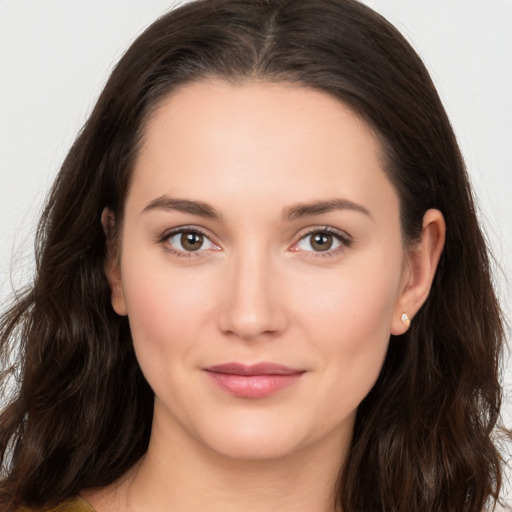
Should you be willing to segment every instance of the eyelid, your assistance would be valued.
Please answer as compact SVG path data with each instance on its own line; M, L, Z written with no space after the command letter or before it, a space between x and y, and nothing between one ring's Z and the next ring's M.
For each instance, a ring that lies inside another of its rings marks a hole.
M289 249L289 251L307 253L307 257L316 257L331 256L351 246L353 241L351 236L345 231L329 226L313 226L302 230L296 235L296 240ZM202 235L215 247L214 251L222 250L221 246L215 240L211 233L200 226L194 225L182 225L167 230L155 241L165 246L163 250L182 257L191 258L205 256L200 254L213 249L199 249L196 251L188 251L176 249L168 243L169 238L181 233L188 232L196 232ZM340 246L334 249L329 249L325 251L306 251L298 248L298 244L306 237L318 233L325 233L334 237L340 242Z
M352 237L345 231L329 226L314 226L301 231L297 236L297 240L290 248L291 251L296 252L301 252L306 253L307 257L318 257L331 256L336 254L340 251L342 251L352 245L353 241ZM305 251L298 248L299 243L307 237L319 233L323 233L328 234L334 237L339 241L341 245L334 249L329 249L325 251Z
M201 257L201 253L214 250L214 251L221 250L220 245L213 240L214 237L205 229L195 225L182 225L167 230L157 239L157 243L164 245L164 250L175 255L188 258ZM206 238L216 249L199 249L196 251L186 251L177 249L168 243L168 240L172 237L183 232L194 232L199 234Z

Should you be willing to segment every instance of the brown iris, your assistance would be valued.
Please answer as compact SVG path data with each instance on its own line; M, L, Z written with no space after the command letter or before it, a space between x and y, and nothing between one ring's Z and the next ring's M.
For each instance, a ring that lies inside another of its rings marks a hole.
M333 236L325 233L318 233L311 235L311 246L314 250L319 252L328 250L332 247L333 243Z
M183 248L187 251L195 251L199 250L202 246L204 241L204 237L202 234L195 232L184 232L181 236L180 241Z

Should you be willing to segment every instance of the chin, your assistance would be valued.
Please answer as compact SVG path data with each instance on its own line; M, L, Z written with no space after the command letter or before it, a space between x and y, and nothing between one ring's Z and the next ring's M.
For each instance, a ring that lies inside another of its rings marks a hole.
M270 433L266 434L255 435L239 434L229 436L225 435L220 439L212 439L208 444L210 449L219 455L226 458L234 460L247 461L251 460L256 461L273 460L283 458L295 452L299 447L301 443L296 443L288 437L284 439Z
M203 429L198 433L200 442L219 455L236 460L269 460L282 458L292 455L313 444L326 436L328 432L321 432L307 428L308 421L298 422L291 419L284 421L282 417L272 418L272 415L247 414L240 422L237 417L225 418L221 423L209 426L214 428Z

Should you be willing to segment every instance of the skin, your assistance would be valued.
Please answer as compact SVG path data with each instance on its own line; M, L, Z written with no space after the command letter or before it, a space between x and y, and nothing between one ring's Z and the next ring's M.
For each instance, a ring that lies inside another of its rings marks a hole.
M155 394L155 413L149 452L129 474L108 488L82 493L98 512L121 510L146 511L334 511L336 481L350 444L357 407L376 381L386 353L390 334L400 335L408 328L400 319L404 311L412 318L426 299L443 245L445 229L441 213L431 209L425 214L422 241L413 249L405 247L401 236L398 195L382 169L381 148L372 130L344 104L327 94L301 86L250 81L237 84L212 79L178 89L159 106L148 124L127 199L118 252L110 261L108 271L114 311L129 318L136 352L142 369ZM301 377L290 386L262 399L236 397L215 385L204 368L233 361L249 364L269 361L302 370ZM177 228L204 234L198 250L187 252ZM326 236L324 245L314 245L311 232ZM299 207L318 203L325 207L317 211ZM108 224L111 212L104 211L103 222Z

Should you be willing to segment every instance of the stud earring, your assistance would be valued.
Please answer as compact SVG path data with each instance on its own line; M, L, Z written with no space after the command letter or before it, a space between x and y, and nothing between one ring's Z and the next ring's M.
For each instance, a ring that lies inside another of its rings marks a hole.
M410 325L410 320L407 314L405 313L404 312L401 316L401 320L404 325L404 326L409 327Z

